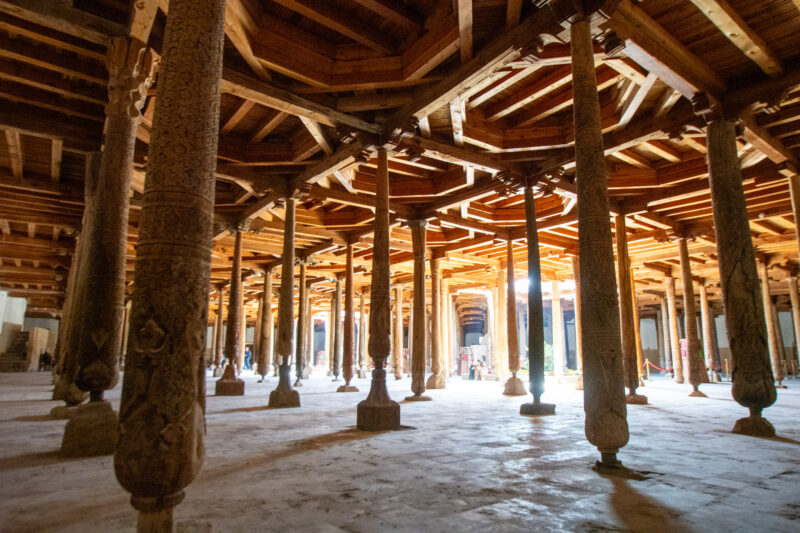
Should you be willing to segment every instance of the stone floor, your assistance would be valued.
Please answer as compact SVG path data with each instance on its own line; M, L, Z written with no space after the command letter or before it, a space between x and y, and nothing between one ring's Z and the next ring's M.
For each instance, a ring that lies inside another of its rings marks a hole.
M517 415L524 398L502 397L500 383L450 380L447 389L427 392L434 401L402 404L402 421L407 430L374 434L355 431L355 404L366 395L368 381L357 380L360 393L338 393L328 377L314 377L301 388L301 409L268 410L263 407L276 379L260 384L250 375L245 397L207 397L207 463L175 512L179 531L283 531L302 532L363 531L702 531L800 531L800 383L789 379L789 389L780 391L778 403L766 411L781 437L769 440L730 434L734 420L746 412L731 399L729 384L705 385L709 399L687 398L690 389L657 377L644 388L652 405L629 407L631 442L619 455L627 466L652 473L645 482L603 477L589 469L598 455L583 435L582 395L569 384L548 384L547 400L557 402L557 415L537 419ZM65 421L49 420L49 376L44 374L0 374L0 531L133 531L136 515L114 477L111 457L64 460L57 455ZM391 395L399 400L409 393L409 378L389 384ZM109 393L116 407L120 390Z

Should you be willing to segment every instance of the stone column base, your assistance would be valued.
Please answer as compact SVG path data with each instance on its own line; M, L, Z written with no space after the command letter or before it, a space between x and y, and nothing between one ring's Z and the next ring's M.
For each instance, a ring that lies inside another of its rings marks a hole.
M351 385L342 385L337 388L336 392L357 392L360 390L356 387Z
M687 396L692 397L700 397L704 398L708 396L702 392L698 390L694 390Z
M113 454L117 443L118 433L118 417L108 401L91 402L75 408L75 412L66 425L61 446L61 455L69 457L83 457Z
M400 405L396 402L389 400L385 402L380 402L372 403L368 400L364 400L357 405L357 429L367 431L375 431L396 430L400 428Z
M54 419L71 419L78 407L78 406L61 405L55 407L51 409L50 413L50 417Z
M425 385L426 389L446 389L445 377L441 372L439 374L431 374L428 378Z
M528 393L524 384L518 377L512 376L506 381L503 394L509 396L516 396L527 395Z
M270 393L268 407L273 408L289 408L300 407L299 393L297 391L290 388L282 388L280 386Z
M625 398L626 404L639 405L648 405L648 400L645 395L635 394L627 394Z
M762 417L758 417L750 416L751 417L742 418L736 421L732 433L740 434L758 437L776 437L775 427L766 419Z
M244 395L245 385L244 381L240 379L229 380L221 379L215 382L215 396L239 396Z
M429 401L433 400L431 398L427 396L418 395L415 395L411 396L405 397L405 401L409 402L422 401Z
M531 403L527 403L520 406L520 415L555 415L555 404L539 403L540 404Z
M577 377L577 379L575 383L575 389L578 390L584 390L583 378L582 374Z

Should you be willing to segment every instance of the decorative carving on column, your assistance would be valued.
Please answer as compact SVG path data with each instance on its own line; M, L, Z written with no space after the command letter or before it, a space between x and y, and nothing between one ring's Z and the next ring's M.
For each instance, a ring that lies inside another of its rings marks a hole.
M292 388L290 375L291 371L290 359L292 355L292 345L294 316L293 301L294 268L295 256L294 252L295 244L295 223L296 199L288 195L285 202L285 208L281 282L279 296L277 345L276 350L281 362L279 369L279 384L269 395L269 407L276 408L300 407L299 393Z
M370 297L370 320L369 353L374 362L375 367L368 397L357 405L357 429L373 431L398 429L400 425L400 405L390 399L386 387L386 374L384 367L390 352L390 318L391 314L390 301L389 240L389 190L388 161L386 149L381 146L378 150L375 221L372 273Z
M345 382L342 386L338 387L337 392L358 392L358 388L350 385L354 372L355 332L354 285L353 258L353 247L351 242L348 242L346 248L345 294L345 310L343 344L343 367L342 371Z
M507 243L506 282L506 323L508 354L508 367L511 375L506 382L504 388L503 395L513 396L526 395L527 391L522 381L516 376L520 369L519 352L519 340L517 332L515 280L514 274L513 242L509 239ZM503 289L500 286L499 291ZM498 324L499 328L503 326Z
M574 306L576 345L576 351L577 369L578 375L575 386L576 390L584 390L583 379L583 348L581 340L582 336L581 307L580 290L581 292L580 275L580 262L578 256L573 256L572 261L573 276L575 287Z
M259 382L263 382L267 374L272 359L273 343L273 317L272 315L273 267L268 265L264 272L264 282L262 300L261 326L259 331L260 337L260 341L258 344L258 350L257 359L258 371L261 377Z
M699 357L699 342L697 328L697 317L692 276L687 243L685 238L681 237L678 241L679 247L682 280L684 295L684 306L685 328L687 343L687 358L689 381L694 388L689 397L706 397L705 393L699 392L699 386L704 380L703 364Z
M615 455L629 440L624 389L618 304L610 223L606 171L593 51L593 44L588 20L581 18L572 23L570 28L573 78L575 141L578 205L579 249L581 280L581 317L583 330L584 386L585 433L588 439L601 453L601 461L597 465L602 471L615 472L622 468Z
M411 347L411 368L412 378L411 389L414 395L406 397L406 401L428 401L432 398L423 395L425 388L426 349L427 343L425 268L426 242L426 229L427 221L423 219L415 219L408 222L411 230L414 261L414 282L412 294L412 319L413 337L410 343Z
M530 391L533 396L533 402L524 404L520 408L520 414L531 415L555 414L555 404L541 403L541 397L544 391L545 382L544 373L544 342L543 309L541 282L541 270L539 248L534 195L532 184L528 183L524 190L525 201L528 272L528 346L529 378Z
M620 310L620 331L622 343L624 378L625 386L629 389L626 398L626 404L647 404L647 397L636 392L639 385L639 379L637 367L636 343L634 321L630 260L628 253L626 221L624 215L616 215L615 220L617 259L617 268Z
M393 348L392 352L393 358L392 364L394 376L396 380L402 379L403 373L403 345L404 347L403 336L404 331L403 322L403 290L402 286L395 286L395 318L394 325ZM374 309L372 300L371 302L371 310Z
M775 436L775 429L762 415L762 410L776 402L776 391L768 357L767 335L763 303L758 294L758 277L737 151L735 125L732 120L720 118L707 124L708 165L714 224L726 325L733 364L732 398L750 410L750 416L737 420L732 432L758 436Z
M162 51L162 66L159 78L159 94L150 148L137 249L130 335L120 410L119 438L114 461L117 480L132 494L131 503L139 512L138 531L172 531L172 509L184 498L183 490L200 470L204 456L205 369L202 364L207 321L219 113L219 81L221 73L224 32L224 3L213 0L171 0ZM204 46L196 46L200 35Z
M244 395L245 384L243 380L237 377L236 363L239 355L240 349L244 342L242 327L246 319L244 316L241 265L242 243L242 233L238 228L233 230L235 242L233 255L229 295L228 316L225 343L225 355L226 365L222 376L215 384L215 395L222 396L237 396Z
M670 339L673 374L675 382L680 384L684 382L683 369L680 350L680 339L675 290L674 278L670 276L665 278L665 290L667 297L669 328L669 337Z
M431 268L432 299L431 310L431 374L426 383L426 389L443 389L446 387L443 369L440 340L441 322L441 310L440 261L437 257L430 260Z
M302 380L305 366L306 340L306 331L307 323L306 316L309 311L307 294L308 290L306 278L306 266L307 262L304 258L299 260L300 270L298 304L298 310L295 355L295 372L296 380L293 386L298 387L302 386Z

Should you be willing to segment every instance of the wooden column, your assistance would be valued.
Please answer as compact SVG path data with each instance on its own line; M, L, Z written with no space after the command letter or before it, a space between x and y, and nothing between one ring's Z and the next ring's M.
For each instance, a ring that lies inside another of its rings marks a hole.
M795 221L800 221L800 175L795 173L788 178L793 216ZM800 250L800 224L795 224L795 233L798 246ZM800 346L800 341L798 341L798 346Z
M506 323L506 272L502 266L498 271L497 287L493 293L494 299L493 314L489 329L494 331L493 365L498 377L502 381L506 381L508 374L508 356L507 331L504 326Z
M680 384L684 382L683 368L680 347L679 329L676 302L674 278L668 276L665 280L665 291L667 295L669 326L670 341L673 372L675 382Z
M366 351L367 334L366 327L366 312L365 295L366 287L362 287L359 294L359 328L358 332L359 336L358 349L358 377L364 380L367 376L367 370L369 366L369 362L367 358Z
M393 359L392 364L394 376L396 380L402 379L403 373L403 293L402 286L395 286L395 312L394 333L393 342L394 340ZM373 304L371 301L371 309L373 309Z
M561 300L558 280L551 280L551 304L552 326L553 343L552 347L553 351L554 371L557 383L560 383L563 376L565 359L564 354L564 335L563 312L561 305Z
M575 288L574 308L575 318L576 350L577 369L578 375L575 387L578 390L583 390L583 376L584 372L583 365L583 352L581 339L582 337L581 307L580 291L581 293L580 276L580 262L578 256L573 256L572 261L572 265Z
M409 221L409 226L411 230L414 261L414 281L412 299L413 338L411 342L411 368L412 378L411 389L414 395L406 397L406 401L428 401L431 397L423 396L425 385L426 351L427 343L425 267L426 237L426 222L423 218Z
M124 309L124 314L122 336L120 350L120 357L124 365L124 358L126 354L127 350L127 343L129 332L130 306L130 300L128 299L125 304Z
M219 375L221 375L222 369L221 367L223 359L224 333L223 334L224 318L224 291L225 283L220 283L217 285L218 295L217 332L218 332L215 338L215 353L214 357L215 375L218 373L216 369L219 369Z
M242 335L243 311L243 299L241 269L242 237L241 231L237 229L234 233L235 238L229 295L228 316L225 343L225 356L226 364L223 375L215 384L215 395L224 396L233 396L244 395L245 386L244 381L238 378L236 370L240 349L244 342Z
M695 397L706 397L705 393L699 392L699 386L704 380L703 364L699 357L699 342L697 328L697 317L694 294L693 281L691 271L691 267L686 239L682 237L678 239L682 281L683 286L685 327L687 346L688 379L694 390L688 396Z
M268 407L281 408L300 407L299 393L292 388L290 359L292 355L292 344L294 320L293 296L295 247L295 223L296 199L287 195L285 206L281 283L279 292L277 342L276 350L281 362L279 369L279 382L275 390L270 392Z
M268 266L264 272L264 281L262 299L261 327L259 332L260 336L260 341L258 347L258 370L261 377L260 383L264 380L268 372L268 368L272 360L273 336L272 296L273 286L273 278L272 267Z
M447 379L453 375L453 354L452 331L451 299L448 279L441 280L442 294L442 336L443 340L442 347L443 370Z
M708 299L707 289L705 283L700 283L700 290L701 319L703 331L703 342L704 348L705 364L710 383L715 381L714 358L713 340L712 323L714 318L711 312Z
M305 366L305 346L307 338L306 332L307 324L306 316L308 312L308 305L307 293L308 289L306 279L306 261L304 258L299 261L300 267L298 306L297 328L295 346L295 374L296 380L293 386L298 387L302 386L302 382Z
M326 375L331 376L333 373L333 364L334 356L333 358L334 344L334 326L335 320L334 316L335 308L334 302L335 298L335 292L334 295L331 299L330 303L328 321L326 327L326 343L328 371Z
M307 285L304 299L306 311L304 315L305 327L305 332L303 346L303 359L304 363L303 374L303 379L309 379L314 366L313 357L314 331L311 302L311 285Z
M171 0L165 29L159 77L158 98L151 138L136 253L135 277L127 362L120 408L120 431L114 462L116 476L121 485L132 494L131 505L139 511L138 532L165 532L173 530L172 510L184 497L183 490L199 472L203 461L205 385L202 361L207 321L219 113L219 92L224 34L224 4L215 0ZM201 35L203 46L196 46Z
M244 360L246 348L247 311L245 302L243 300L241 310L241 315L242 319L240 324L240 340L236 362L237 372L241 373L244 367Z
M791 310L793 325L796 350L800 349L800 299L798 296L798 288L797 277L793 276L789 276L787 279L789 286L789 293L791 304ZM793 371L796 379L797 378L798 364L798 352L792 353Z
M631 280L631 284L632 306L634 322L635 346L636 353L637 371L638 382L640 387L644 387L643 378L643 352L641 339L640 322L634 276L632 268L631 270L630 278Z
M443 370L442 349L440 342L442 325L441 314L440 260L437 257L430 260L431 268L432 301L431 312L431 374L426 383L426 389L443 389L446 387L445 380L445 371Z
M759 266L761 281L761 287L769 353L774 377L777 388L786 388L782 383L784 376L782 364L782 352L778 338L772 298L770 291L768 269L765 263L761 262Z
M630 261L628 253L626 221L624 215L616 215L615 224L617 259L617 269L619 293L620 323L621 342L623 358L624 380L625 386L629 389L626 398L626 404L647 404L647 397L636 393L639 385L639 374L637 368L636 340Z
M508 350L508 368L511 375L506 382L503 394L511 396L526 395L527 391L524 384L517 375L520 369L519 348L519 341L517 325L517 314L514 272L513 241L509 239L507 243L506 274L506 339Z
M629 435L626 416L618 306L608 200L606 169L595 69L593 44L588 21L584 17L570 25L573 81L576 169L577 176L579 246L583 335L581 339L584 357L584 408L586 415L585 432L588 439L601 453L601 461L598 466L605 468L619 468L616 452L628 442Z
M386 149L381 146L378 150L378 158L376 186L375 222L371 289L370 294L370 320L369 353L375 364L369 396L357 405L357 427L362 430L381 430L398 429L400 425L400 406L389 398L386 386L386 375L384 364L390 353L390 319L391 313L390 300L389 241L389 214L388 210L389 196L388 159Z
M333 381L337 381L341 372L342 346L343 346L342 337L342 315L341 311L342 291L342 278L337 276L335 283L335 293L333 301L333 309L332 313L334 321L333 324L333 347L332 370L334 378Z
M358 388L349 384L354 376L355 352L355 320L354 295L353 249L352 243L348 241L346 250L345 293L345 309L343 343L344 344L343 355L343 375L345 383L337 389L337 392L358 392Z
M774 427L761 416L762 410L776 402L776 392L768 358L768 344L763 303L758 294L758 277L737 151L735 122L727 119L715 119L707 127L709 177L722 292L725 310L726 326L733 363L733 380L732 392L735 400L750 410L750 416L736 421L733 432L761 436L775 436Z
M666 369L672 366L672 353L670 343L670 337L669 312L666 298L660 296L660 316L661 322L660 337L663 348L662 353L662 357L660 362L660 366Z

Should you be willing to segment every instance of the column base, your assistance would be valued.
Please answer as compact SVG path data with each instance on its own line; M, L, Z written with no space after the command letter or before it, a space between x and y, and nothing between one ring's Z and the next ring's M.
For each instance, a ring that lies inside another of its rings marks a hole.
M577 378L575 385L575 389L578 390L584 390L583 376L581 373Z
M540 403L536 404L531 402L520 405L520 415L555 415L555 404Z
M596 472L602 475L618 477L633 480L643 480L647 479L645 475L640 472L625 467L616 457L616 452L612 453L601 452L601 460L596 462L592 469Z
M295 387L300 387L304 386L302 384L301 378L298 378L294 381L296 382L292 385Z
M625 400L626 404L639 405L648 405L648 400L645 395L635 394L627 394Z
M65 428L61 446L61 455L68 457L86 457L113 454L117 443L118 435L118 417L108 401L91 402L77 407Z
M360 390L356 387L351 385L344 384L346 385L342 385L337 388L336 392L357 392Z
M390 400L382 402L371 402L368 400L364 400L357 405L357 429L365 431L375 431L396 430L400 428L400 405L396 402Z
M49 414L51 418L59 420L70 419L75 413L79 406L60 405L52 408Z
M367 378L371 375L365 367L360 367L357 371L357 375L359 379L365 379Z
M220 377L223 375L224 371L225 370L221 367L215 367L213 371L213 377Z
M299 394L296 390L291 389L283 389L279 387L270 393L268 407L273 408L289 408L300 407Z
M782 384L782 380L776 380L775 388L778 389L785 389L788 387Z
M527 390L523 382L516 376L512 376L506 381L503 394L507 396L519 396L528 394Z
M687 396L692 397L700 397L704 398L708 396L704 393L696 389L695 389Z
M758 437L775 437L776 435L775 428L766 418L750 416L749 417L738 419L735 424L732 433Z
M408 396L403 399L407 402L428 401L433 400L431 398L427 396L417 395L412 395L414 396Z
M221 379L215 382L215 396L240 396L244 395L245 385L244 381L240 379L228 380Z
M441 373L436 374L431 374L428 378L425 385L426 389L446 389L446 383L445 376Z

